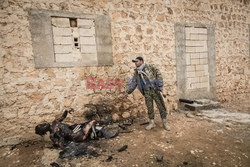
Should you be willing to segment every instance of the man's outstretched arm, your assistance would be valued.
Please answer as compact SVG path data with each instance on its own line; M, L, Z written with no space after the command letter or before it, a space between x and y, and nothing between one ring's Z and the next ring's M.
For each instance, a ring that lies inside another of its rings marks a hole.
M137 82L136 71L133 76L133 78L129 79L128 77L127 80L127 88L126 93L129 94L130 94L136 89L137 85Z

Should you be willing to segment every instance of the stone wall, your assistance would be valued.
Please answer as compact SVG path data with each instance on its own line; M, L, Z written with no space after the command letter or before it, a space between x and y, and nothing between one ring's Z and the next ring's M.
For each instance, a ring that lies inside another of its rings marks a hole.
M17 143L24 140L35 138L34 127L37 123L53 120L65 107L73 107L76 111L73 120L84 111L84 104L105 102L110 103L114 102L117 106L116 111L121 115L128 115L117 111L121 109L133 116L146 111L143 98L137 90L125 100L117 100L124 90L110 89L86 89L86 77L94 77L103 79L112 78L124 78L132 76L134 65L130 60L136 56L142 55L148 63L155 63L161 70L164 77L164 88L167 93L167 103L169 111L177 108L176 81L175 32L174 27L175 23L197 23L209 25L215 25L216 75L216 96L219 101L231 101L249 98L250 90L249 29L250 20L249 15L250 9L249 2L245 0L123 0L95 0L75 1L59 0L55 1L43 0L38 1L30 0L2 0L0 4L0 48L0 76L1 80L0 95L1 116L0 145ZM104 15L108 15L111 20L111 26L114 66L35 69L33 56L30 27L28 17L28 9L40 9Z

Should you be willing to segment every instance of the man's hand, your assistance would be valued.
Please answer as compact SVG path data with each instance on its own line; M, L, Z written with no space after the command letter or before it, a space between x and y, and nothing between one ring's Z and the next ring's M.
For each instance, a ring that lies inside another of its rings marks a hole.
M166 94L163 93L163 89L160 89L159 91L162 97L165 98L166 98Z

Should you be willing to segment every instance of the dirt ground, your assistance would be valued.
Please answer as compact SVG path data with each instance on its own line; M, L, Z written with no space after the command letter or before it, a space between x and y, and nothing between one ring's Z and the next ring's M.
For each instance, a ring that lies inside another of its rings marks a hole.
M168 118L172 131L163 131L160 119L157 113L156 120L157 127L149 132L145 130L145 125L140 125L146 119L137 119L133 125L126 127L133 132L127 133L121 133L115 138L107 140L103 139L92 141L93 146L101 155L98 157L90 157L82 156L72 159L59 159L58 154L60 150L51 149L51 142L43 140L30 141L14 146L5 146L0 148L0 166L6 167L21 166L50 166L50 163L55 162L61 166L70 166L74 167L87 166L127 166L132 166L136 167L147 166L182 167L186 166L193 167L208 167L212 166L235 167L237 166L248 167L250 163L250 124L241 124L237 123L227 124L217 123L196 115L186 117L188 111L183 112L173 112ZM249 113L250 104L246 103L240 105L234 104L230 111ZM124 145L129 147L123 152L116 151ZM157 162L156 156L163 156L162 162ZM226 109L230 108L230 104L223 104Z
M229 102L221 104L223 108L227 109L231 111L246 113L249 113L250 115L250 106L249 102L250 104L249 100L244 100L246 101L240 101L230 102L229 104Z

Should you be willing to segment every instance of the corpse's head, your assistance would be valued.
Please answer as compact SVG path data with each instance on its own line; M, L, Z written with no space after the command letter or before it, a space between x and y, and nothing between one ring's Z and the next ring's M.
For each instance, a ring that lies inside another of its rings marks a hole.
M42 136L43 135L45 135L49 130L50 132L50 124L48 123L42 123L44 124L40 124L35 127L35 133Z
M134 62L136 67L140 67L144 62L143 58L142 57L138 57L133 60L131 61Z

